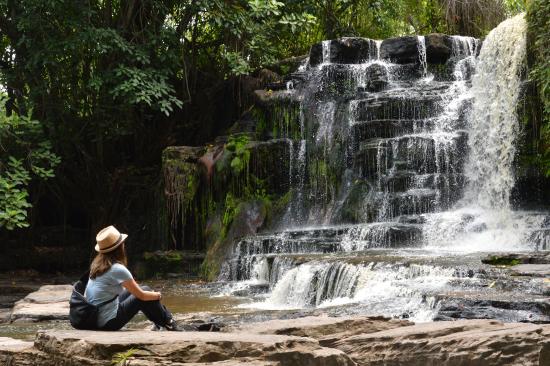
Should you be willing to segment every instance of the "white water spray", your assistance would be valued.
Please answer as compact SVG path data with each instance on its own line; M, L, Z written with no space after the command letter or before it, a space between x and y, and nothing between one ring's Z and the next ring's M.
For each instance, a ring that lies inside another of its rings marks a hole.
M428 76L427 67L427 54L426 49L425 36L417 36L418 43L417 48L418 48L419 58L420 64L422 68L422 78L424 78Z
M516 113L517 103L521 88L521 73L524 67L526 51L526 22L521 14L502 23L490 32L482 47L472 84L472 93L474 101L469 121L469 140L470 156L465 170L468 180L464 198L465 203L487 209L510 210L509 197L515 181L512 166L516 150L515 141L521 132Z
M429 246L440 247L461 251L516 250L532 249L528 243L532 234L542 223L544 216L511 211L510 196L515 183L513 164L516 151L515 141L521 132L516 113L517 104L521 89L521 74L524 67L526 52L526 23L522 14L503 22L489 33L481 49L470 91L473 103L468 120L469 146L469 157L466 163L465 172L467 183L463 198L458 202L455 210L432 215L428 215L428 222L424 228L426 240ZM467 38L456 38L456 53L472 54L475 50L475 42Z

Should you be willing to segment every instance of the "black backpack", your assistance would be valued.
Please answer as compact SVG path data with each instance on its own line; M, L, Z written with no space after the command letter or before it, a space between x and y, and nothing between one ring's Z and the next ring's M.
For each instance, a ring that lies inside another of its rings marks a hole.
M74 284L71 296L69 302L70 309L69 314L69 319L72 326L77 329L86 330L93 330L98 328L97 325L98 312L100 307L114 301L118 296L96 305L89 303L85 298L84 294L89 277L89 272L87 272Z

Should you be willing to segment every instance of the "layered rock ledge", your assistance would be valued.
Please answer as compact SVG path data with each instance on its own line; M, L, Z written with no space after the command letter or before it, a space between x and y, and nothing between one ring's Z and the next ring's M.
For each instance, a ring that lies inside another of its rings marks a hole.
M505 323L487 320L468 320L414 324L404 320L394 320L378 317L349 317L335 318L323 316L271 321L244 325L225 332L156 332L141 330L131 330L115 332L99 332L68 330L50 330L38 332L34 342L21 341L0 337L0 361L10 365L106 365L118 359L124 354L130 365L243 365L286 366L411 365L550 365L550 325L541 325L517 323Z
M29 321L33 322L51 320L64 320L68 319L69 307L68 301L72 290L72 285L45 285L40 287L37 291L32 292L22 299L16 302L11 312L10 321Z

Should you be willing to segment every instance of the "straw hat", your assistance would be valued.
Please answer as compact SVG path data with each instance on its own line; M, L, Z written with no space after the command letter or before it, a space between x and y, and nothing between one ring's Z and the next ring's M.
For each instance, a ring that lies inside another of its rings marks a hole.
M106 253L110 252L114 250L124 242L128 236L127 234L123 234L118 231L115 227L111 225L103 229L97 234L96 238L96 242L95 250L100 253Z

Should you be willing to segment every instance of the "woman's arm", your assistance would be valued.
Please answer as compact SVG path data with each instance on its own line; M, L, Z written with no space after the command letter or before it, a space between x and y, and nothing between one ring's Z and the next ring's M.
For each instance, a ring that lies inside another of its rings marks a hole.
M152 291L145 291L138 285L134 279L132 279L122 282L122 286L125 288L133 295L137 298L143 301L152 301L161 299L161 293Z

